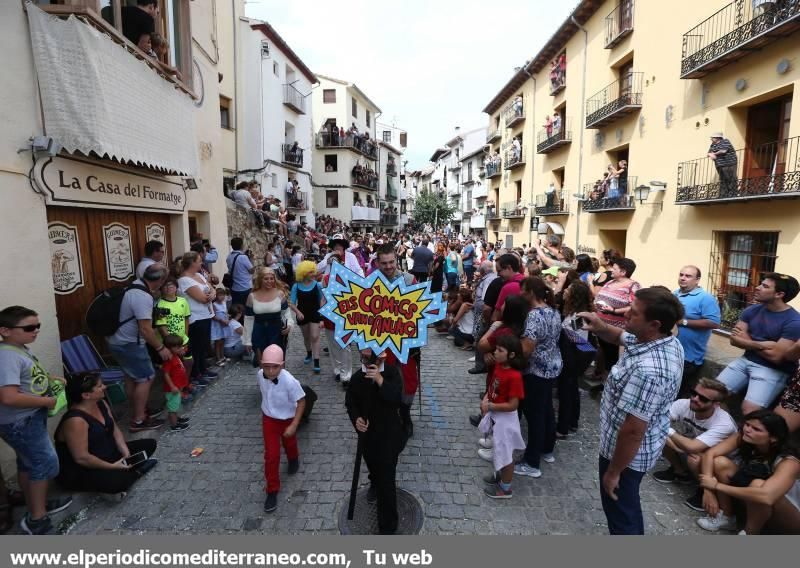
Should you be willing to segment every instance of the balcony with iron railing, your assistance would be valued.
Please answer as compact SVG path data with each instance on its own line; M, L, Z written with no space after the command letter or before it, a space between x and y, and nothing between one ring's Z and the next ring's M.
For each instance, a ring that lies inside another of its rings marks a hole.
M362 168L361 170L351 172L351 185L363 189L376 191L378 188L378 184L379 180L377 174L376 174L370 170Z
M686 205L705 205L779 198L800 198L800 137L795 137L778 142L771 142L736 151L737 163L726 170L717 171L715 162L707 157L680 163L678 167L678 182L676 196L676 203Z
M502 217L509 219L519 219L524 218L527 214L528 209L524 205L520 206L521 204L517 201L512 201L510 202L506 202L502 204Z
M487 162L484 167L485 171L485 179L491 179L497 177L501 175L502 164L502 160L498 160L494 162Z
M308 193L301 191L297 191L292 193L288 193L287 198L287 209L294 210L308 210Z
M283 104L289 108L300 114L305 114L305 97L291 84L285 84L283 87Z
M607 86L586 100L586 128L600 128L640 109L642 105L643 91L643 72L630 72Z
M503 112L504 119L506 128L512 128L525 120L525 110L522 99L520 98L514 100Z
M335 148L346 148L362 155L373 161L378 160L378 148L375 140L366 138L362 136L345 135L344 137L340 137L338 133L334 133L326 130L318 133L315 138L316 147L320 149Z
M524 155L522 147L518 151L513 149L506 150L504 161L504 169L511 170L525 165Z
M735 0L715 13L683 35L682 48L681 79L701 78L714 71L742 58L742 57L800 29L800 3L795 0Z
M496 206L492 205L487 205L485 214L485 218L490 221L496 220L500 219L500 215L498 210L497 210Z
M398 224L399 217L397 213L381 213L380 224L384 226L397 226Z
M609 15L605 19L606 26L605 45L605 49L611 49L621 42L623 39L633 31L634 0L622 0Z
M544 128L539 131L537 135L537 154L548 154L563 146L571 144L571 118L562 119L560 126L557 128L554 127L549 129Z
M568 202L562 189L541 195L536 196L535 205L535 214L539 216L558 215L569 215Z
M282 163L296 167L302 168L304 163L303 156L303 149L297 147L293 144L286 144L282 144Z
M616 189L599 183L584 185L584 199L582 203L582 211L589 213L595 213L627 211L635 210L635 200L633 194L633 190L637 185L638 178L634 176L629 176L618 179L618 184Z
M494 129L490 129L487 133L486 138L486 143L489 144L501 138L501 130L498 128Z
M386 174L387 176L396 177L397 175L397 168L395 164L393 163L387 163L386 168Z

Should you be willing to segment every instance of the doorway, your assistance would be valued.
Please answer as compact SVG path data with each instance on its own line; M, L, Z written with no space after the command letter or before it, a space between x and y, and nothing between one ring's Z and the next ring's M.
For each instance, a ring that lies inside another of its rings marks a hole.
M756 178L770 176L778 176L784 173L786 168L786 152L787 138L789 131L792 102L792 96L790 95L748 108L747 123L746 146L744 159L743 174L744 179Z
M627 230L599 230L600 242L602 246L602 250L606 250L610 249L618 251L625 257Z

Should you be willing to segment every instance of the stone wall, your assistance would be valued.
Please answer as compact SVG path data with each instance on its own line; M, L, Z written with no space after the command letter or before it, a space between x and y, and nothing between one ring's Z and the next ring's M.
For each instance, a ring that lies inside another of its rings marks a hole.
M231 200L225 199L226 207L228 230L229 238L240 237L244 239L244 250L250 249L253 254L253 264L256 266L261 266L267 249L267 244L272 240L273 234L266 232L264 228L260 227L251 211L240 206ZM223 249L229 250L229 245ZM224 247L218 247L222 250Z

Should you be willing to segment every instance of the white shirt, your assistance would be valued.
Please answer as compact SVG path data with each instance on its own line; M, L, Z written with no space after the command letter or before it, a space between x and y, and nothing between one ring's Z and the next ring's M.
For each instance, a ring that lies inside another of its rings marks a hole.
M292 419L295 415L298 401L304 398L305 394L299 381L292 376L287 370L282 369L277 377L278 383L276 384L264 377L263 369L258 371L258 381L262 396L261 410L263 414L269 417L280 420Z
M141 259L136 268L136 278L142 280L144 273L148 267L156 263L151 257L145 257Z
M237 333L237 330L244 328L239 321L233 319L230 320L225 333L224 342L224 348L230 348L234 347L238 344L242 343L243 339L243 334Z
M345 261L344 266L362 277L365 275L354 254L348 251L345 251ZM317 271L323 274L329 274L331 264L328 263L328 259L334 253L330 252L325 255L325 256L317 265Z
M729 413L718 407L710 418L704 419L698 419L690 408L690 399L679 399L672 403L669 414L671 425L677 433L689 438L698 440L710 448L716 445L734 433L738 431L737 425Z
M189 323L201 320L213 318L212 303L201 303L190 296L187 292L191 287L198 287L202 293L208 293L211 289L207 282L204 286L191 277L185 276L178 279L179 290L182 296L185 297L190 307L191 313ZM205 282L205 278L200 273L196 274Z

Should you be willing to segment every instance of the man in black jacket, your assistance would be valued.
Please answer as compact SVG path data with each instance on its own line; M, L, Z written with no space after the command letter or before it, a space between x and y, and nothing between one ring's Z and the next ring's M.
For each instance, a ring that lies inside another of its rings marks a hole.
M385 354L377 355L369 349L361 351L361 369L353 374L346 395L345 404L351 421L362 440L363 456L368 468L371 483L367 499L371 502L377 502L379 534L392 534L397 530L398 520L395 477L398 457L405 446L407 438L400 412L403 389L403 379L397 367L384 364Z

